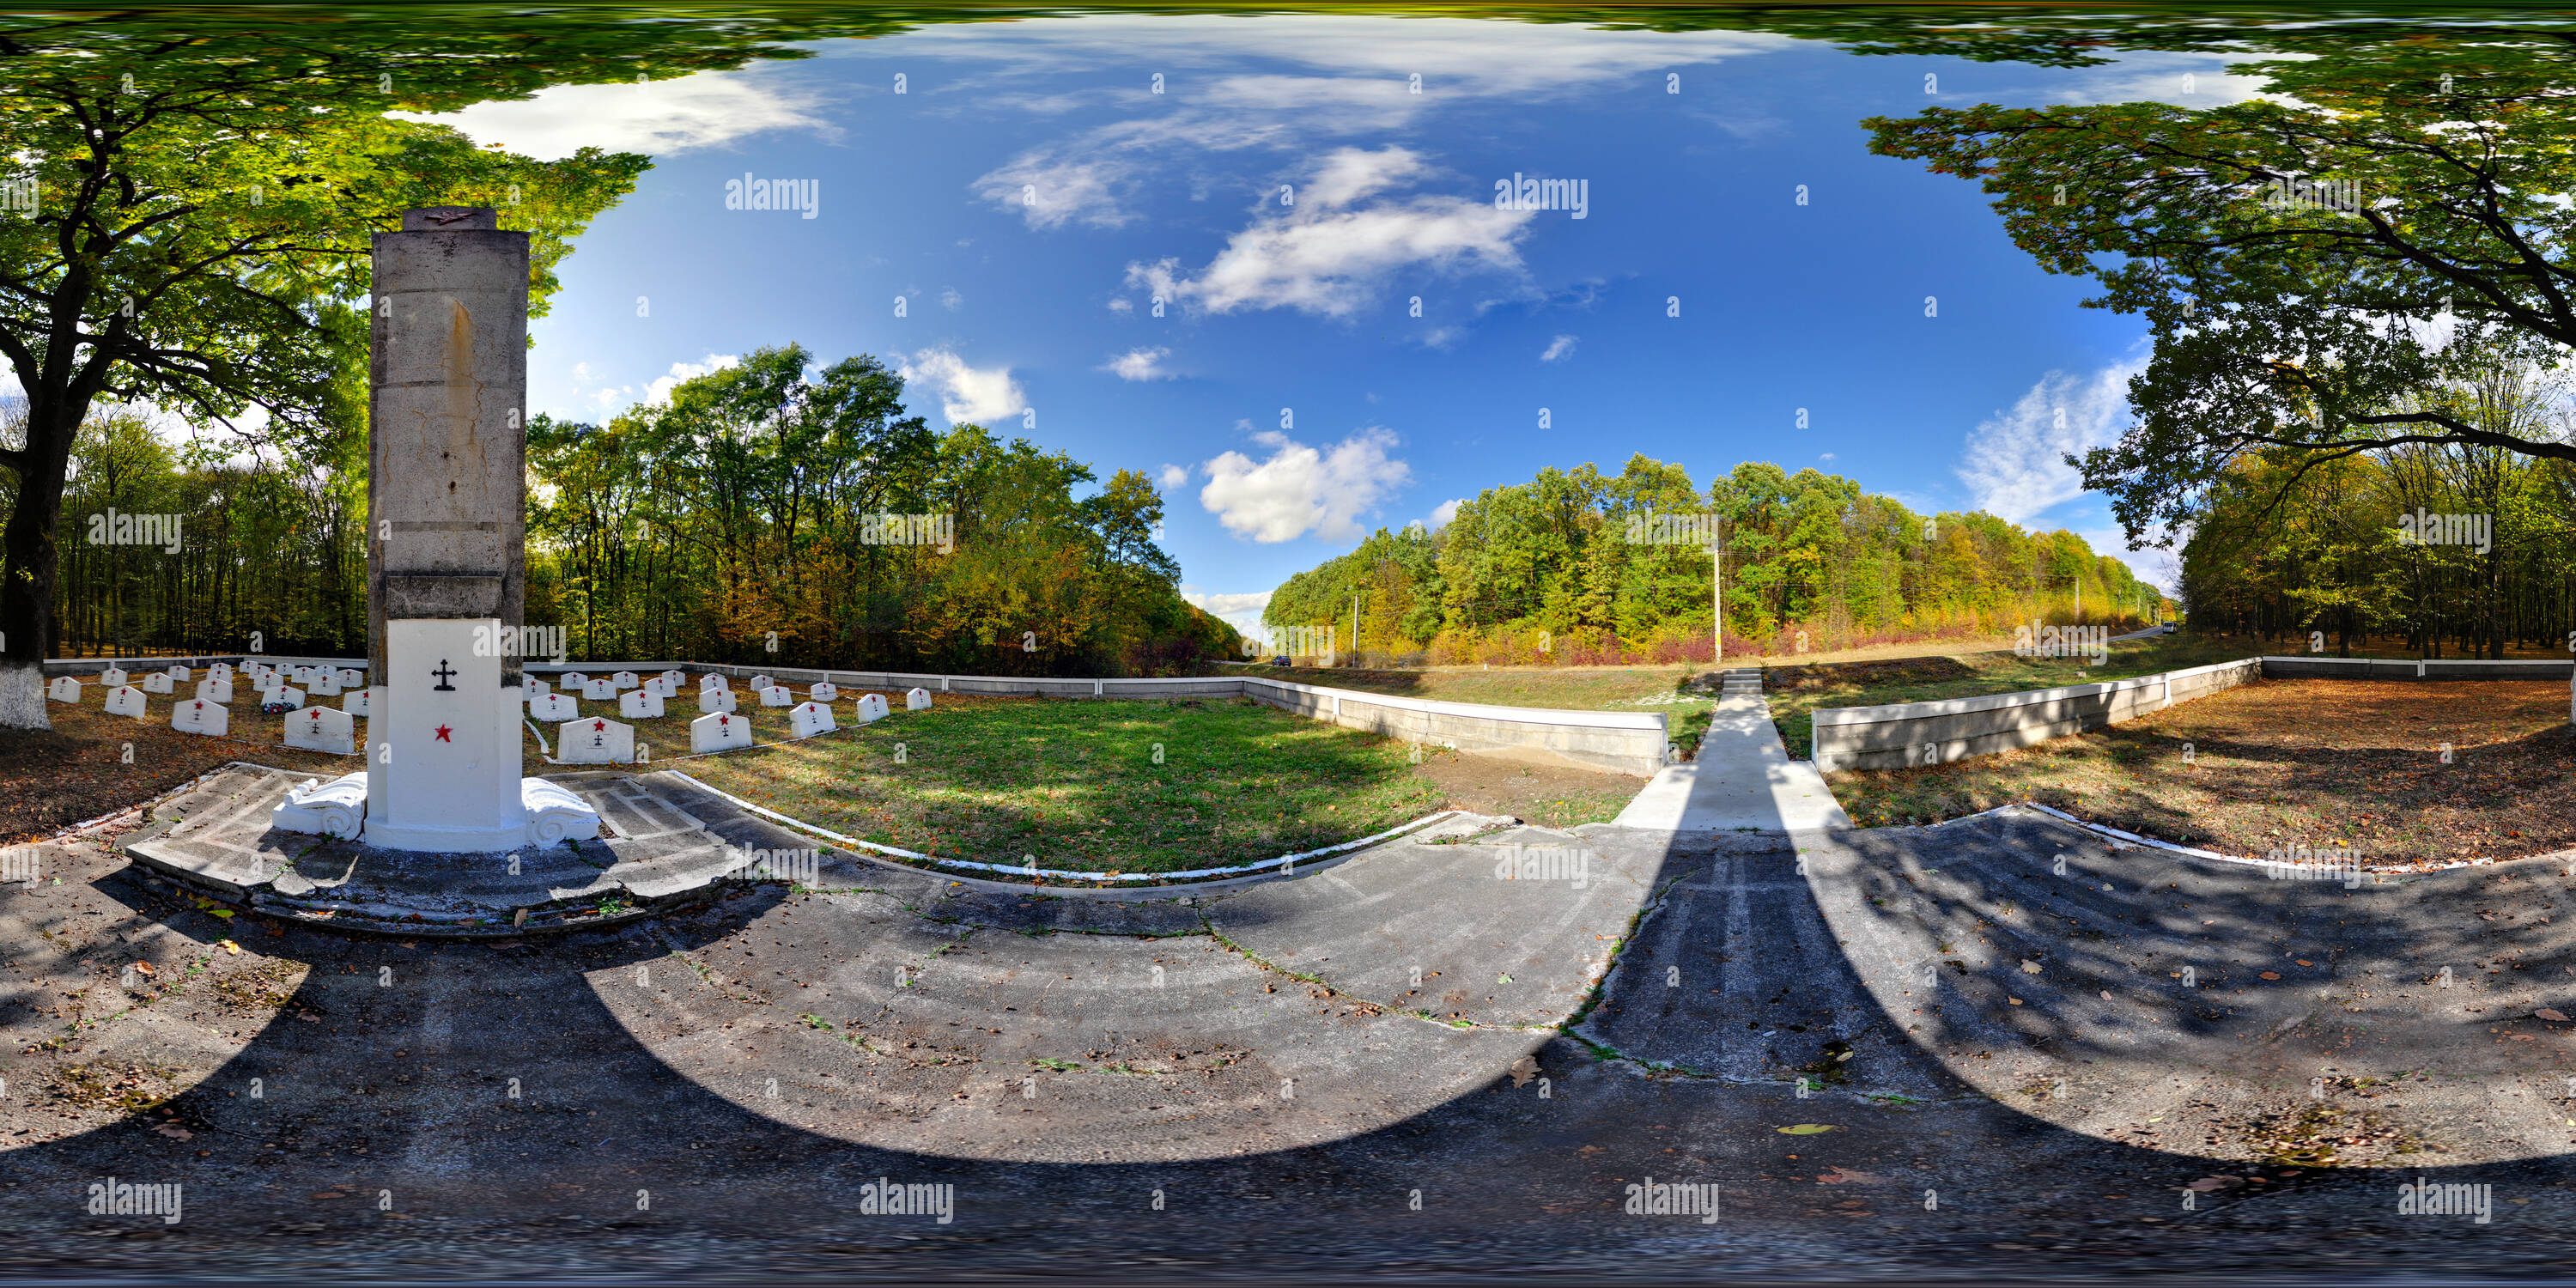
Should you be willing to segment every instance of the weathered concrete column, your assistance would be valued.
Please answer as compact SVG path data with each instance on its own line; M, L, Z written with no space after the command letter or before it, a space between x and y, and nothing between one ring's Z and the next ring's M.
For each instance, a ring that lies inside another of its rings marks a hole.
M435 208L405 212L402 231L374 235L369 532L370 720L367 753L366 843L406 850L483 851L516 848L526 840L527 815L521 799L521 668L500 626L521 626L524 570L524 417L529 234L499 230L491 208Z

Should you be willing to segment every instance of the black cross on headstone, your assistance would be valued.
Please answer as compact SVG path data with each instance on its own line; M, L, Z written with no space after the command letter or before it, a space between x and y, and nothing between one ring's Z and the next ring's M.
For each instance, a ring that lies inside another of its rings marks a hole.
M434 691L454 691L454 686L446 681L457 673L449 667L447 659L442 659L441 667L433 670L433 676L439 678L441 682L435 686Z

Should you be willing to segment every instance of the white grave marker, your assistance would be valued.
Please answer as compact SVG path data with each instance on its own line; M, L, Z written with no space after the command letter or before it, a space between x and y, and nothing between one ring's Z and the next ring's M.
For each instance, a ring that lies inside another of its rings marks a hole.
M346 713L356 717L371 717L371 688L363 688L351 691L344 695L341 709Z
M715 713L702 716L691 722L692 753L703 753L752 746L752 735L749 721L741 716L729 713Z
M586 674L577 672L567 672L559 675L559 681L567 689L583 687L590 681Z
M558 728L557 760L564 763L594 763L613 764L632 763L634 759L633 726L598 717L562 723Z
M860 696L856 703L856 718L863 723L872 722L886 717L889 713L889 704L883 695L871 693Z
M314 678L315 668L306 665L293 668L291 675L292 683L299 685L309 685Z
M210 665L207 669L207 678L226 680L231 679L235 674L235 669L230 663L217 662Z
M578 718L579 714L577 702L569 695L557 693L529 699L528 706L530 718L542 722L557 722Z
M184 665L173 665L165 672L173 681L184 682L191 680L191 673L190 668Z
M282 687L264 691L260 696L262 706L281 703L291 708L300 708L305 704L306 694L302 691L292 687Z
M338 673L325 669L317 672L308 689L311 696L339 697L343 690Z
M630 719L659 718L665 714L663 698L648 688L638 688L625 693L619 698L621 715Z
M667 674L650 677L642 688L657 698L667 700L676 698L679 683Z
M169 694L173 691L172 677L165 673L152 673L144 676L140 687L148 693Z
M217 679L210 674L208 678L197 683L195 695L196 699L229 705L234 699L234 686L229 678Z
M526 696L531 698L545 696L553 691L552 685L545 680L531 676L523 678L523 686Z
M828 703L837 700L838 691L836 686L828 682L819 682L812 685L809 691L810 700Z
M582 686L582 698L590 700L613 700L618 696L615 684L610 680L602 678L594 678L586 681Z
M78 703L81 699L81 682L77 679L68 675L56 677L48 686L48 695L51 700L61 702Z
M107 714L143 718L148 717L144 692L130 686L121 685L109 691L106 698L105 709Z
M354 718L349 712L318 706L308 706L287 714L283 721L287 746L349 755L356 751Z
M736 711L736 697L731 691L723 689L706 689L701 691L700 704L702 712L713 713L731 713Z
M702 692L714 690L724 690L729 688L729 683L726 677L719 673L709 673L701 676L700 687Z
M907 710L926 710L932 708L932 696L926 689L917 687L907 692Z
M757 689L761 705L765 707L784 707L794 705L796 700L791 691L783 687L774 685Z
M765 674L753 676L749 685L756 691L772 687L774 683L773 678Z
M621 691L636 688L641 682L637 674L630 671L619 671L613 677L613 684Z
M113 687L125 685L128 681L127 672L120 668L111 666L104 669L100 672L99 681L103 686Z
M789 711L791 727L794 736L801 738L834 730L837 726L830 706L809 701L796 706Z
M210 736L224 736L228 731L229 709L221 704L201 699L177 702L172 709L171 726L174 730ZM166 681L169 677L164 676L157 677Z

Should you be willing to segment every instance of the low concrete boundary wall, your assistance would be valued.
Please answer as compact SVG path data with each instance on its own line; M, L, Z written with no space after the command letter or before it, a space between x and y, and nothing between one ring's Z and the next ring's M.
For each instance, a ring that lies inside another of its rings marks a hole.
M2264 656L2260 660L2265 678L2295 678L2320 677L2380 680L2482 680L2503 679L2567 681L2576 674L2576 661L2545 660L2399 660L2310 656Z
M524 661L523 671L541 677L575 671L598 676L626 670L648 675L670 669L722 674L739 681L762 673L791 686L827 682L846 690L886 690L898 710L901 692L917 686L937 693L1060 698L1167 699L1245 697L1294 714L1388 737L1492 755L1651 778L1664 764L1669 732L1664 714L1560 710L1432 701L1244 676L1111 679L1024 678L708 664L678 661L557 663ZM135 673L181 663L197 670L214 661L264 661L280 666L331 664L365 669L365 659L297 658L237 654L190 658L71 659L46 662L45 674L91 674L115 664Z
M1989 754L2122 722L2262 677L2263 658L2248 659L2096 684L1941 701L1818 710L1812 713L1814 762L1819 771L1915 767Z

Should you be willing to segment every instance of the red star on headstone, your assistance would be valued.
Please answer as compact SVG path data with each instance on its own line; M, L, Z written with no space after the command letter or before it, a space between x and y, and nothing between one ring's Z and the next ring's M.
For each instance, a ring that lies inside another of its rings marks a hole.
M449 726L441 725L434 731L438 741L453 741L450 737L451 730Z
M594 728L595 732L604 730L604 720L595 719L594 724Z

